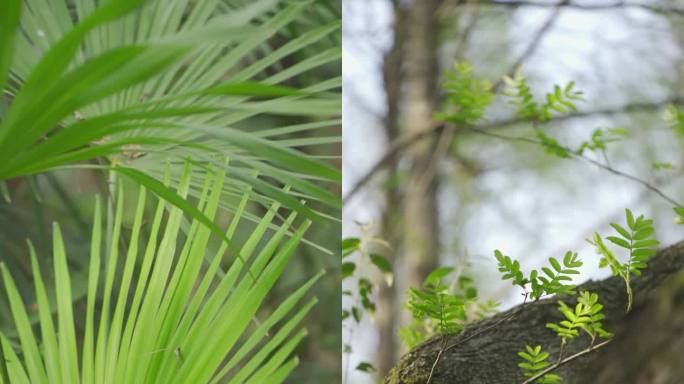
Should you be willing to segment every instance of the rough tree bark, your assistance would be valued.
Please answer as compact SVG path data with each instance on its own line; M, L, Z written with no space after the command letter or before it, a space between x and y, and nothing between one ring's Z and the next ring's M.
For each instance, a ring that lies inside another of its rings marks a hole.
M626 313L626 294L623 280L614 277L599 281L590 281L579 286L577 290L586 290L598 293L606 316L605 327L615 333L612 343L560 367L556 372L563 376L563 384L601 383L606 384L684 384L684 294L684 241L659 252L649 263L649 267L641 276L633 279L632 284L635 294L634 305L631 313ZM436 367L431 384L475 384L522 383L523 378L517 364L519 360L515 353L524 348L526 344L540 345L554 356L558 356L559 341L555 333L545 327L546 323L562 320L557 308L557 297L516 307L492 317L472 324L461 334L448 338L447 348ZM410 351L385 378L385 384L425 384L440 347L441 337L434 337ZM569 343L564 356L569 356L589 346L588 338L584 336ZM568 304L574 304L573 297L560 297Z

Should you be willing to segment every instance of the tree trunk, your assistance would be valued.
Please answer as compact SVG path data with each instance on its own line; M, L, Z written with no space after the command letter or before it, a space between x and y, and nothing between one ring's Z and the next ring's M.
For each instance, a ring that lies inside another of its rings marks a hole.
M635 294L633 307L630 313L626 313L626 296L624 282L616 277L581 284L577 289L598 293L606 315L605 328L615 333L613 341L605 347L565 364L554 372L562 376L564 384L600 383L605 384L684 384L684 367L682 353L684 346L684 241L659 252L649 263L649 268L639 277L633 278L632 285ZM545 323L561 321L561 316L557 309L557 297L516 307L490 318L472 324L461 334L447 338L447 345L452 347L445 350L435 368L431 384L477 384L522 383L524 379L517 364L520 360L516 352L524 349L527 344L534 346L538 344L551 353L552 359L558 356L559 340L555 333L545 327ZM412 383L425 384L431 368L440 349L441 337L437 336L418 346L403 357L400 362L385 378L385 384ZM588 347L588 337L582 336L569 342L563 355L567 357ZM568 304L574 304L574 297L561 297Z
M410 166L404 200L404 237L403 251L406 258L406 265L408 272L407 286L420 286L427 275L436 266L438 246L437 209L436 195L437 183L435 177L425 177L434 152L435 140L430 138L413 145L407 152L406 157ZM439 1L434 0L413 0L407 10L408 32L404 64L406 65L406 111L405 118L408 135L430 129L437 99L435 93L438 67L437 62L437 23L436 12Z
M394 2L393 43L392 48L385 54L383 62L383 78L387 109L385 117L385 133L388 144L394 142L399 136L399 114L402 78L402 65L406 25L405 20L405 8L396 1ZM381 277L378 282L379 286L377 297L376 326L378 330L379 342L376 365L378 369L378 375L385 376L396 362L398 357L397 349L398 345L396 333L398 312L396 285L388 285L385 279ZM400 206L401 198L395 181L397 176L397 160L394 155L388 162L387 171L387 183L384 187L384 199L385 205L382 216L381 238L386 240L391 244L400 244L400 229L396 207ZM388 256L389 261L394 265L397 260L398 249L394 249Z

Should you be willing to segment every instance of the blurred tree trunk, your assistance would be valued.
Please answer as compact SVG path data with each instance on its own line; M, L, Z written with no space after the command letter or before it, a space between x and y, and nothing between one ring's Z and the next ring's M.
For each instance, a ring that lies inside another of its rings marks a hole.
M405 9L400 5L398 0L394 0L393 44L390 50L385 54L383 62L383 79L386 98L385 133L387 142L392 144L399 136L399 114L402 77L402 64L406 25L405 20ZM382 277L379 282L377 301L376 322L379 338L379 345L377 357L377 364L378 372L382 377L393 367L397 360L396 318L399 312L395 284L389 285ZM387 183L384 188L384 197L385 205L382 217L381 237L391 244L399 244L401 239L400 232L401 228L398 224L399 214L396 209L401 203L399 191L396 186L397 168L397 158L393 156L388 162ZM398 247L394 246L388 258L393 265L397 262Z
M403 247L408 273L407 282L409 286L420 286L428 273L436 266L439 241L437 223L437 204L436 199L437 181L433 174L426 176L434 151L436 142L432 137L414 145L407 150L406 157L410 167L404 196L403 229L404 242ZM407 8L407 35L404 64L406 69L405 92L406 96L405 123L409 134L424 131L432 126L432 116L435 111L438 68L437 55L437 37L438 33L436 11L439 4L438 0L413 0Z
M560 367L555 373L560 374L565 384L599 383L604 384L684 384L684 366L681 353L684 348L684 241L659 252L649 263L649 268L639 277L633 279L632 284L635 294L634 306L630 313L625 313L626 301L624 282L616 277L580 285L577 289L598 293L606 315L605 326L616 334L612 342L605 347L591 352ZM525 344L540 345L554 356L558 356L559 338L545 327L545 323L561 321L555 297L532 303L521 309L517 307L469 326L463 333L449 338L446 344L454 347L446 349L435 369L431 384L473 384L522 383L524 380L517 365L519 359L516 352L525 348ZM431 368L440 349L441 337L435 337L420 345L403 357L398 365L385 378L385 384L425 384ZM569 343L564 353L566 357L585 349L589 344L588 336L584 335ZM564 297L566 304L574 304L574 298Z
M664 16L669 25L669 29L672 39L680 48L684 48L684 24L680 15L673 14L669 14ZM684 90L684 58L679 57L674 60L674 77L673 92L674 96L681 96ZM663 5L668 6L676 6L677 1L663 1Z

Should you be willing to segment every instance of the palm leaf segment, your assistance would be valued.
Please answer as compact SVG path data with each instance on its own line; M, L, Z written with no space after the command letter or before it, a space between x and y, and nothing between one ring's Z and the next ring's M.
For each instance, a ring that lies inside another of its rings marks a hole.
M169 207L165 200L158 200L146 245L140 237L146 198L146 189L140 188L130 240L125 252L113 241L102 258L102 217L99 198L95 207L84 331L77 336L72 307L72 290L65 249L59 225L54 223L53 240L56 301L49 299L33 247L29 244L35 287L40 333L34 332L24 303L7 268L0 266L17 332L19 355L14 350L15 339L0 333L0 357L7 364L0 364L0 383L169 383L264 383L281 383L298 362L291 353L306 333L295 329L314 304L315 299L296 309L307 291L321 275L314 277L293 293L250 333L246 329L310 224L308 219L293 230L294 235L286 239L285 234L294 224L297 214L293 212L269 239L266 233L280 205L274 203L241 248L224 241L206 268L200 268L213 232L209 227L194 219L184 241L177 242L184 211L177 207ZM207 217L214 220L225 179L223 170L216 173L209 170L200 195L198 208ZM124 207L122 188L120 182L110 234L114 240L121 236ZM185 198L189 192L191 169L187 163L177 193ZM243 214L239 208L224 236L231 238ZM222 274L219 267L227 250L235 258L227 272ZM161 221L167 208L169 212L165 227ZM120 276L120 284L114 284L115 276Z
M339 142L339 135L326 136L325 131L338 126L340 77L317 80L315 84L298 90L278 85L296 79L340 58L339 45L329 37L340 28L337 19L309 28L293 37L287 31L302 24L307 12L324 7L311 1L260 0L233 7L232 1L142 0L107 1L98 5L92 0L63 1L7 0L0 11L0 86L7 98L0 98L0 180L23 176L103 158L121 170L129 166L161 180L167 161L171 161L173 181L178 182L184 159L191 155L196 161L222 168L225 155L231 157L231 178L224 183L224 192L236 199L222 199L219 205L234 212L237 208L235 202L249 186L254 191L249 198L266 207L276 201L313 219L323 216L312 204L304 205L301 199L323 203L323 207L339 207L339 199L320 183L339 183L341 173L322 159L305 155L296 149ZM270 115L307 117L307 122L275 127ZM192 175L189 195L198 197L204 175L202 169ZM276 48L269 46L270 39L285 35L292 39ZM284 193L270 181L292 186L292 193ZM259 217L245 211L245 219L257 222ZM279 67L284 58L295 62L286 68ZM326 47L313 54L311 48ZM299 138L287 137L295 132Z

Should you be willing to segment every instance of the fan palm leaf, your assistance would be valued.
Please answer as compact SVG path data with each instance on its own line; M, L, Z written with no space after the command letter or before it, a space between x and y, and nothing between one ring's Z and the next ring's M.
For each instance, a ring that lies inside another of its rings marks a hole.
M48 293L33 246L29 242L29 250L34 277L39 333L34 332L27 307L6 266L1 264L0 269L15 325L17 342L5 333L0 333L0 383L218 383L281 383L298 363L292 352L305 334L305 330L297 330L299 323L314 304L314 299L299 307L307 291L321 275L316 275L290 295L250 332L248 327L311 223L308 219L301 222L287 240L286 232L295 225L297 213L293 211L271 236L266 236L281 204L274 202L246 241L240 247L230 242L242 216L244 204L240 204L226 232L219 237L221 245L206 267L202 267L209 241L214 235L211 227L193 219L184 239L180 230L184 211L159 198L151 223L143 223L147 194L145 188L140 188L129 241L125 249L120 249L119 241L111 241L103 250L102 209L97 198L94 212L84 330L79 333L74 321L72 287L64 242L59 224L53 225L54 300ZM217 170L207 169L196 208L212 221L218 211L225 175L225 168ZM118 182L109 238L120 239L125 206L122 183ZM186 161L177 190L179 196L186 197L190 189L191 165ZM221 273L220 266L227 251L232 260L227 272ZM142 239L141 232L149 224L149 236L145 244ZM250 197L245 193L242 201L247 201Z
M134 169L160 181L170 160L172 179L177 183L184 159L190 155L198 162L223 168L222 158L229 155L231 176L222 188L227 195L237 196L248 187L254 191L249 200L268 208L275 201L312 219L331 217L330 209L337 210L341 201L326 185L340 182L340 172L329 163L330 149L319 159L300 150L339 143L339 74L316 80L315 84L299 87L296 79L340 59L339 42L329 39L339 28L339 21L330 19L321 25L310 25L305 13L326 8L311 1L256 0L237 5L233 2L172 0L75 1L9 0L4 3L0 19L3 43L0 52L0 85L5 84L7 105L0 107L0 181L64 167L85 166L82 162L105 159L105 164L87 166L119 171ZM198 197L203 170L194 173L189 194ZM296 119L282 127L268 116L292 116ZM221 199L221 207L235 213L235 199ZM272 48L271 39L286 36L292 40ZM281 185L292 185L292 193L282 193ZM283 59L297 60L284 68L281 63ZM259 215L246 215L247 220L258 221Z

